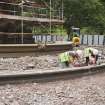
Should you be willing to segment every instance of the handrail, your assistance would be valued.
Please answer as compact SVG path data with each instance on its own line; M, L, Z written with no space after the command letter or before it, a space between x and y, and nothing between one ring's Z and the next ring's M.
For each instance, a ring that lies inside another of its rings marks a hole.
M51 33L53 34L47 33L17 33L5 32L0 32L0 35L22 35L20 34L27 35L44 35L42 34L47 35L51 35L55 36L56 33Z
M32 11L32 13L29 13L30 15L33 15L33 16L45 16L46 15L47 18L47 12L49 12L50 10L48 8L38 8L39 7L27 6L27 5L23 5L23 7L28 7L33 9L38 9L39 12L43 12L41 10L45 10L46 13L33 13L33 11L36 11L34 10ZM11 13L19 13L20 12L21 15L21 11L20 10L18 11L18 10L15 10L15 7L14 10L12 9L11 10L8 9L8 10L7 9L0 9L1 12L11 12ZM59 13L58 14L56 12L59 12L59 10L51 10L51 12L53 12L54 13L54 16L52 16L52 19L54 17L54 18L58 18L59 17L60 18L60 16L58 16L59 15ZM15 4L15 3L6 3L6 2L0 2L0 3L11 4L11 5L17 5L17 6L20 6L18 4ZM28 13L28 11L23 11L23 13ZM17 14L15 14L16 16ZM42 17L43 19L44 17ZM23 9L25 9L23 8ZM40 11L39 10L40 10ZM11 14L12 15L12 14ZM13 14L14 15L14 14ZM37 14L37 15L36 14Z
M49 8L37 7L25 5L22 6L25 7L26 7L38 9L48 9L49 11ZM21 7L19 4L13 3L0 2L0 4L8 4ZM58 10L51 10L54 11L60 11Z
M21 7L22 6L16 3L10 3L4 2L0 2L0 4L6 4L10 5L19 6ZM25 5L21 5L24 7L27 7L32 8L30 7L35 8L36 8L47 9L42 7L37 7Z

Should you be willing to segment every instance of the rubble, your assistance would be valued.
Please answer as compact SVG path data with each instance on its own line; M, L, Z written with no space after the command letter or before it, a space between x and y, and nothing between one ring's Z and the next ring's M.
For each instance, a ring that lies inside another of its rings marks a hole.
M105 77L105 73L101 73L103 74L92 75L90 76L86 76L78 78L73 78L69 79L50 82L46 82L40 83L42 82L36 82L33 80L29 82L25 82L12 84L1 84L0 87L0 105L105 105L105 81L104 83ZM46 69L47 70L53 69L58 67L58 63L57 54L52 54L54 55L50 55L32 56L28 56L17 58L0 58L0 67L2 67L11 71L12 70L23 70L35 68L34 70L39 70L39 68L42 68L42 71Z
M38 54L40 55L36 54L33 56L28 56L13 58L0 58L0 70L4 70L15 71L21 71L30 70L34 69L34 70L38 71L39 69L43 71L44 70L48 70L52 69L53 70L58 68L59 69L60 67L58 59L58 55L59 53L52 54L48 53L49 54L42 54L44 55ZM105 50L104 52L103 47L98 47L99 51L103 51L103 54L105 54ZM105 59L101 60L98 61L100 62L96 62L98 63L96 64L105 63ZM84 49L86 47L84 46L80 46L79 50L80 49ZM80 62L83 62L80 64L83 64L84 60L85 59L81 59ZM76 66L78 66L77 64Z
M71 79L58 81L48 82L41 83L31 82L25 82L21 84L12 84L0 85L0 105L105 105L105 81L104 83L105 77L105 73L100 74L94 75Z
M49 69L53 69L57 67L58 67L59 64L57 55L44 55L40 56L28 56L16 58L0 58L0 70L7 70L14 71L19 70L17 71L22 70L27 70L34 69L38 70L39 69L43 69L41 70L46 69L46 70Z

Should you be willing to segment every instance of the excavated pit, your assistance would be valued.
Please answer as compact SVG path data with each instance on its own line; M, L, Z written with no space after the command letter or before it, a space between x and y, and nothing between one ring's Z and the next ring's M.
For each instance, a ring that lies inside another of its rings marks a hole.
M34 54L34 56L23 56L15 58L14 57L12 58L13 57L9 58L4 58L0 57L0 69L1 71L3 70L14 71L18 71L33 70L38 71L39 69L43 71L46 70L52 70L56 69L54 70L60 69L58 57L59 52L58 54L58 52L56 53L46 53L46 54L44 53ZM98 50L103 52L104 55L105 53L105 52L103 48L103 46L101 47L94 47L100 49ZM78 49L82 49L86 46L82 46ZM102 61L105 62L105 59Z

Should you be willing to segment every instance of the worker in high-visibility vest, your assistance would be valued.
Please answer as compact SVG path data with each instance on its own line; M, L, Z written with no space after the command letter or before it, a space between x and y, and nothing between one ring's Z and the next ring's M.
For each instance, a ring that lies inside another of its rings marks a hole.
M84 51L84 56L86 59L85 63L86 63L87 66L89 63L94 64L96 64L98 59L99 53L99 51L97 49L89 47L90 48L85 48Z
M80 44L80 39L76 33L73 35L73 37L72 41L74 46L79 46Z
M81 56L79 51L69 51L67 52L66 52L59 54L59 60L62 68L69 67L71 63L72 66L73 65L75 60L76 60Z
M78 37L73 37L72 41L74 46L79 46L80 44L80 38Z

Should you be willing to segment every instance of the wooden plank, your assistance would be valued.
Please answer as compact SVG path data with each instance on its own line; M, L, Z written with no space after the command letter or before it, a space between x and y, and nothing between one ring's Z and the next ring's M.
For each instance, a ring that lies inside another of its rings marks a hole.
M10 15L0 14L0 19L5 19L18 20L30 21L33 22L33 21L36 22L45 23L49 23L50 21L50 19L48 18L42 18L28 17L16 16ZM64 20L55 19L51 19L52 24L53 22L59 24L60 23L64 23Z
M46 35L50 35L54 36L58 34L54 33L51 33L53 34L47 33L20 33L16 32L18 33L5 32L0 32L0 35L10 35L11 36L20 35L24 34L22 35L31 35L38 36L43 35L41 36Z
M73 45L72 47L72 42L55 42L57 43L49 44L45 44L47 45L43 44L42 45L36 44L0 44L0 53L22 53L22 52L24 53L27 52L25 53L30 52L42 52L55 51L59 51L70 50L71 49L72 51ZM45 47L40 47L43 46Z

